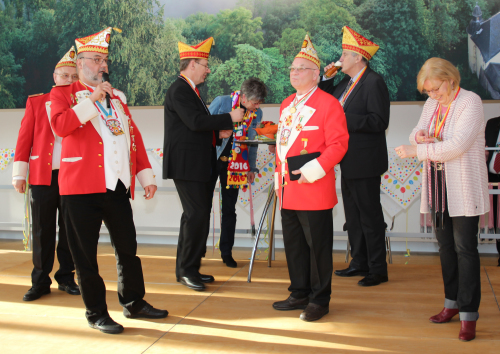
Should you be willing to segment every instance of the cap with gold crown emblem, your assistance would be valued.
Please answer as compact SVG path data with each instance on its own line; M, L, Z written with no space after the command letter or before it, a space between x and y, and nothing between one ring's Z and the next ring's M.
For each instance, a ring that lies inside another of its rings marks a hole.
M71 48L63 57L57 64L55 68L64 67L76 67L76 52L74 46L71 47Z
M320 61L316 51L308 34L307 33L303 42L302 47L300 51L296 56L295 58L303 58L308 60L314 63L319 69L320 67Z
M94 52L104 54L108 54L108 47L109 47L111 31L114 30L120 33L123 32L117 28L107 27L107 28L95 34L91 35L81 38L76 39L75 42L78 54L85 52Z
M368 60L372 60L371 59L379 49L378 45L367 39L347 26L342 27L343 35L342 47L343 49L359 53Z
M194 46L190 46L182 42L178 42L179 53L180 55L180 59L208 59L211 48L214 43L213 37L211 37Z

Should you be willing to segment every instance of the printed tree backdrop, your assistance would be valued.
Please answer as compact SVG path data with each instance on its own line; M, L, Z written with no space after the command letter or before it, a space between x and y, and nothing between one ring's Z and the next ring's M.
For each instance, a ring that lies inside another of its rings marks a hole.
M239 88L245 78L255 76L265 81L271 91L266 103L279 103L294 91L289 82L288 67L299 50L305 34L309 33L318 52L323 66L337 60L341 55L342 27L347 25L380 45L380 49L369 65L386 79L392 101L412 101L425 99L416 90L415 78L425 59L434 56L446 58L458 66L462 76L462 86L479 94L484 99L492 99L480 85L476 75L469 71L466 28L472 17L472 9L478 2L485 20L500 10L500 0L236 0L233 8L220 10L217 14L198 13L193 0L193 13L185 18L170 18L169 9L156 0L0 0L0 108L24 107L27 95L42 92L49 92L53 84L52 73L56 63L74 43L74 39L98 32L108 26L121 28L123 33L112 33L110 74L113 85L126 93L130 105L162 105L165 92L178 75L177 41L195 44L212 35L215 40L209 62L212 72L201 91L209 103L217 96Z

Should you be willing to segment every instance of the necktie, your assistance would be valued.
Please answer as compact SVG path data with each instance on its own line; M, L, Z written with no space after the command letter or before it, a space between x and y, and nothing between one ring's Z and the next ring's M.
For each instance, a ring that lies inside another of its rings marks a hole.
M496 154L494 162L493 169L497 172L495 173L500 173L500 152Z
M353 83L354 82L352 78L351 78L343 93L341 97L342 100L347 93L351 87Z

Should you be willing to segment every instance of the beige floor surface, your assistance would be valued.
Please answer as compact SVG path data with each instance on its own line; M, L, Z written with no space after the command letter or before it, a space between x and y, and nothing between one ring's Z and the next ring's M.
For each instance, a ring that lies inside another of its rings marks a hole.
M195 292L177 283L174 275L175 259L175 246L140 245L139 250L142 261L147 294L145 299L156 307L169 309L169 317L161 320L131 320L123 317L116 293L116 270L113 249L108 245L99 245L99 267L107 288L107 301L110 315L125 327L124 333L117 335L106 335L88 327L84 315L83 303L80 296L71 296L58 290L54 283L51 294L32 302L22 302L22 296L30 288L31 253L24 251L20 241L0 241L0 353L174 353L462 353L500 353L500 311L495 294L500 294L500 268L496 267L497 257L481 257L482 300L476 340L464 344L457 339L460 323L457 318L447 324L438 325L429 323L428 318L441 310L443 303L443 289L438 255L394 255L394 263L389 266L389 282L373 288L357 287L358 278L333 278L330 313L318 322L308 323L299 320L300 311L279 312L272 309L271 304L288 296L288 274L283 251L278 251L271 268L267 267L264 253L256 263L251 283L247 282L250 249L238 249L233 252L239 268L230 269L221 262L217 251L209 249L203 262L202 273L215 275L216 281L208 286L206 292ZM334 269L345 268L344 254L335 252L334 257Z

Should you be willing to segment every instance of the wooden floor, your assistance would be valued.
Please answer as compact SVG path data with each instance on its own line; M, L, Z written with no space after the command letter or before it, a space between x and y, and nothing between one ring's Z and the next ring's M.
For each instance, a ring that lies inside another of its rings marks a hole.
M82 299L57 290L57 286L53 284L51 294L32 302L22 302L22 296L30 288L31 253L22 251L22 243L1 241L0 246L0 353L170 353L443 353L500 353L500 311L495 294L500 295L500 268L496 267L497 257L483 257L481 261L482 298L476 339L467 343L457 340L460 324L457 318L447 324L432 324L427 319L443 308L443 288L438 257L434 255L394 255L394 264L389 266L389 282L372 288L359 287L356 283L361 278L333 278L330 313L317 322L307 323L299 319L300 311L279 312L272 309L272 302L287 298L289 281L283 252L278 252L271 268L263 260L256 262L251 283L247 283L249 249L235 250L234 255L239 267L233 270L222 263L217 252L208 251L201 272L214 275L216 279L204 292L194 292L176 282L174 273L175 259L175 246L140 246L139 251L142 261L147 293L145 299L156 307L169 309L169 317L161 320L133 320L124 318L116 294L116 271L114 253L109 245L99 245L100 272L107 285L107 301L111 317L125 327L124 334L108 335L87 327ZM334 253L334 269L344 269L344 254Z

